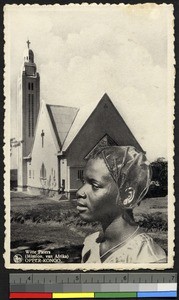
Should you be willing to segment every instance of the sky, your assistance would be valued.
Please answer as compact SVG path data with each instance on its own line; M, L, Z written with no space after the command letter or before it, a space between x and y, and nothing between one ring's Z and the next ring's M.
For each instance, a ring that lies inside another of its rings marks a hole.
M171 6L150 4L142 5L85 5L59 6L19 5L8 5L5 9L5 38L8 48L5 59L10 72L8 79L10 84L10 105L11 127L11 137L16 137L17 107L17 81L23 62L23 54L28 38L31 42L30 47L34 52L37 69L40 74L41 97L46 103L80 107L93 101L99 101L106 92L146 153L150 161L160 157L167 157L167 138L169 122L168 104L171 100L168 91L168 86L171 81L169 71L169 28L172 11Z

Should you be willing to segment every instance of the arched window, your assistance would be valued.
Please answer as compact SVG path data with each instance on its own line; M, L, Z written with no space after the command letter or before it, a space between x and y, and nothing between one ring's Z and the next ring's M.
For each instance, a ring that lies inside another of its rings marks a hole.
M42 163L40 171L40 178L42 179L46 179L46 169L44 163Z

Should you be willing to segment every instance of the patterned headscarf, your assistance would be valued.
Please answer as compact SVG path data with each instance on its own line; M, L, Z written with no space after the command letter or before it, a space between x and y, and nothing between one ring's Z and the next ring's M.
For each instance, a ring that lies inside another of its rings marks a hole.
M132 146L107 146L109 147L102 148L93 155L93 158L98 157L102 157L111 175L116 183L118 187L118 192L119 190L117 202L123 207L123 203L121 197L121 191L126 189L131 186L135 192L134 199L129 205L125 205L125 207L130 209L140 202L147 192L149 188L151 180L151 169L150 164L147 160L145 154L137 150Z

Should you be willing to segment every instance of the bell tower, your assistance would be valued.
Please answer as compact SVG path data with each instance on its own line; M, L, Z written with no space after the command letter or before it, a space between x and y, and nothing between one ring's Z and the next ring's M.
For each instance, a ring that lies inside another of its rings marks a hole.
M27 186L27 164L30 157L30 154L34 139L35 129L38 115L39 111L40 101L40 77L34 62L34 54L30 47L30 42L28 39L26 48L24 52L23 59L23 63L18 81L17 88L17 114L18 118L17 122L18 138L21 142L18 148L18 190L25 190Z

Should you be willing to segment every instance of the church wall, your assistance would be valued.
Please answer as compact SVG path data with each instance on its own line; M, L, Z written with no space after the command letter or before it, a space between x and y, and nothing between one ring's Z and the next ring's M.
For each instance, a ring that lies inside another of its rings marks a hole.
M22 143L18 148L18 170L17 174L18 180L18 189L19 191L26 190L27 186L27 164L25 160L23 158L23 148Z
M18 114L17 123L17 139L18 141L23 140L22 128L22 78L20 77L17 83L17 110ZM18 158L17 156L18 162L18 185L20 186L20 190L23 185L24 185L23 180L23 175L22 177L23 171L23 166L22 161L23 153L22 144L17 148L18 154Z
M26 108L24 95L25 91L25 80L24 76L22 76L18 79L17 94L17 100L18 98L17 105L18 112L17 125L18 132L17 135L17 140L19 141L23 141L18 148L18 190L25 190L27 186L27 166L26 161L22 160L25 155L26 142L26 138L24 128L24 120L26 116L25 111Z
M36 131L34 144L32 152L32 159L30 163L29 161L28 168L28 189L30 190L39 189L40 192L44 191L47 192L49 191L50 195L54 195L52 191L58 192L59 186L59 172L58 165L57 150L53 138L50 125L47 118L48 118L45 105L43 105L40 114L38 122ZM44 132L44 136L42 138L42 131Z
M72 191L78 189L82 186L83 168L79 167L70 167L70 191Z
M21 76L18 80L17 85L17 110L18 114L17 123L17 140L22 140L23 138L23 119L22 108L23 110L22 104L23 106L22 97L22 78Z

